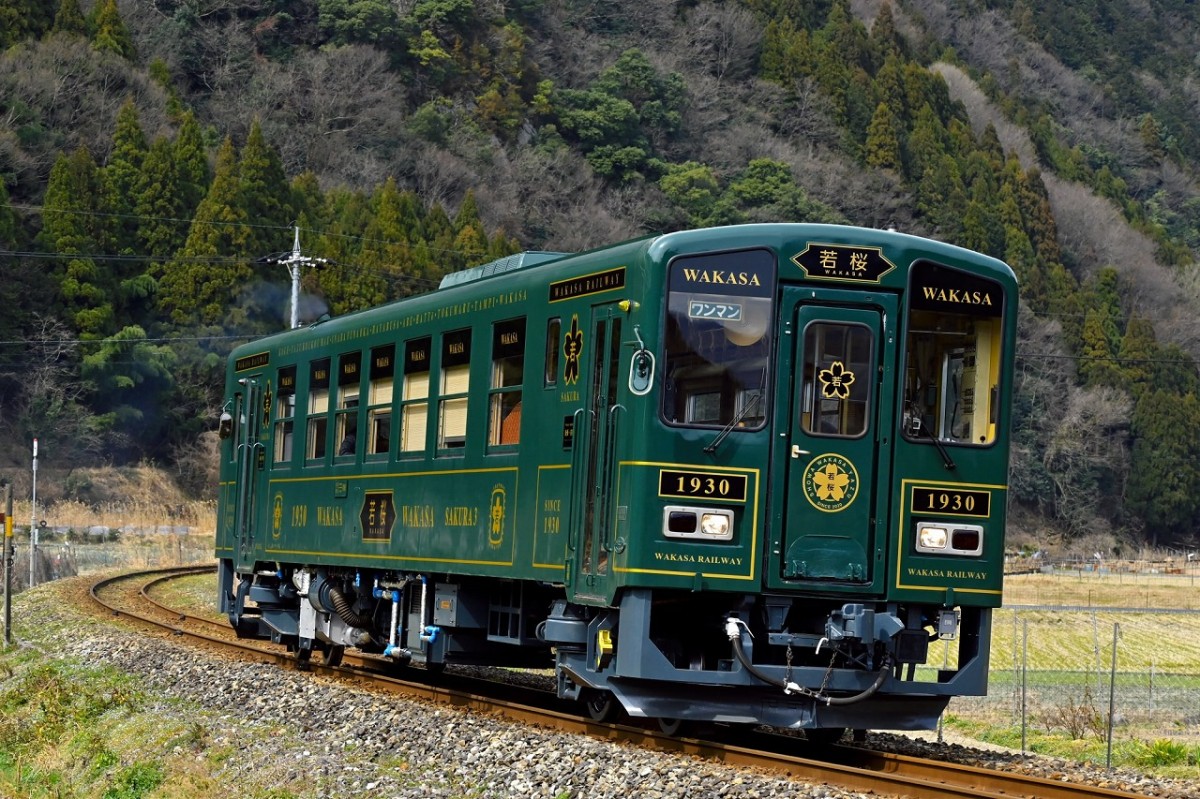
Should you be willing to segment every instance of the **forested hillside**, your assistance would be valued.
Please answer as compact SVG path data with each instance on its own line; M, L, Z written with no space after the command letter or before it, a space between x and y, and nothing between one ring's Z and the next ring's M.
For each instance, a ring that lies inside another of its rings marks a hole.
M304 270L302 319L341 313L433 287L443 274L522 249L577 250L649 232L746 221L811 220L895 227L990 253L1011 263L1022 282L1024 307L1011 481L1016 541L1097 550L1200 542L1200 276L1200 61L1200 8L1185 0L1038 2L1030 0L514 0L60 0L0 0L0 343L0 437L15 464L34 434L65 464L178 462L197 490L206 490L201 459L220 409L222 358L237 343L287 325L287 273L279 262L299 232L302 251L322 264Z

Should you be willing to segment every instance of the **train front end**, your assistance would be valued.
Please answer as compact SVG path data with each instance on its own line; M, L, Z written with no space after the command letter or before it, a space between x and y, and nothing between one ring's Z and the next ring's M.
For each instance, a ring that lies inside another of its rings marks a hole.
M1001 603L1012 369L1017 313L1016 283L1011 269L996 260L941 243L892 232L819 225L755 225L661 236L646 251L645 288L624 323L625 354L614 351L611 368L591 364L583 382L587 412L576 427L574 459L588 490L579 549L569 555L567 596L547 621L566 695L617 699L631 715L816 729L932 728L951 697L986 693L991 613Z

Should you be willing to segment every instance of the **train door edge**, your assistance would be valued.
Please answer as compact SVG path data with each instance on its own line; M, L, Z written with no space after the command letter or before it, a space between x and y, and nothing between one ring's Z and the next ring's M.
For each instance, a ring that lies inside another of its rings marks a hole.
M568 544L567 575L568 597L571 601L589 605L607 605L614 587L613 548L615 536L617 444L625 414L621 399L620 367L624 314L614 302L592 307L588 324L574 324L564 335L575 339L567 344L568 370L572 345L577 353L577 377L584 387L580 408L576 413L573 433L571 511Z

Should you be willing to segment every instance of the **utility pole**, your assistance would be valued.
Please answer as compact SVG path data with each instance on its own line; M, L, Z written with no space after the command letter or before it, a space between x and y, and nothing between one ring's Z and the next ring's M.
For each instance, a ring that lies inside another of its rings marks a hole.
M291 279L291 298L290 327L294 329L299 326L299 319L298 308L300 288L301 267L306 265L311 266L327 263L327 259L304 256L301 252L298 225L294 225L294 246L292 252L285 257L274 259L288 268Z
M29 588L36 586L36 575L38 544L37 511L37 476L38 454L38 440L35 436L33 440L32 455L32 492L30 536L30 573Z
M12 508L12 487L7 481L3 481L4 507L0 514L3 518L4 535L3 546L4 612L5 646L11 646L11 622L12 564L13 553L12 540L13 529Z

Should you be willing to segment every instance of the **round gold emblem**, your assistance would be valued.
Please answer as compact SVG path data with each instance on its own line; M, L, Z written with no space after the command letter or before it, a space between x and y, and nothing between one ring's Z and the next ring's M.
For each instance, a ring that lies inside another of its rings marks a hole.
M826 453L816 457L805 467L803 478L803 492L810 503L819 510L825 512L837 512L843 510L851 504L857 496L859 485L859 477L852 463L840 455L833 453Z

